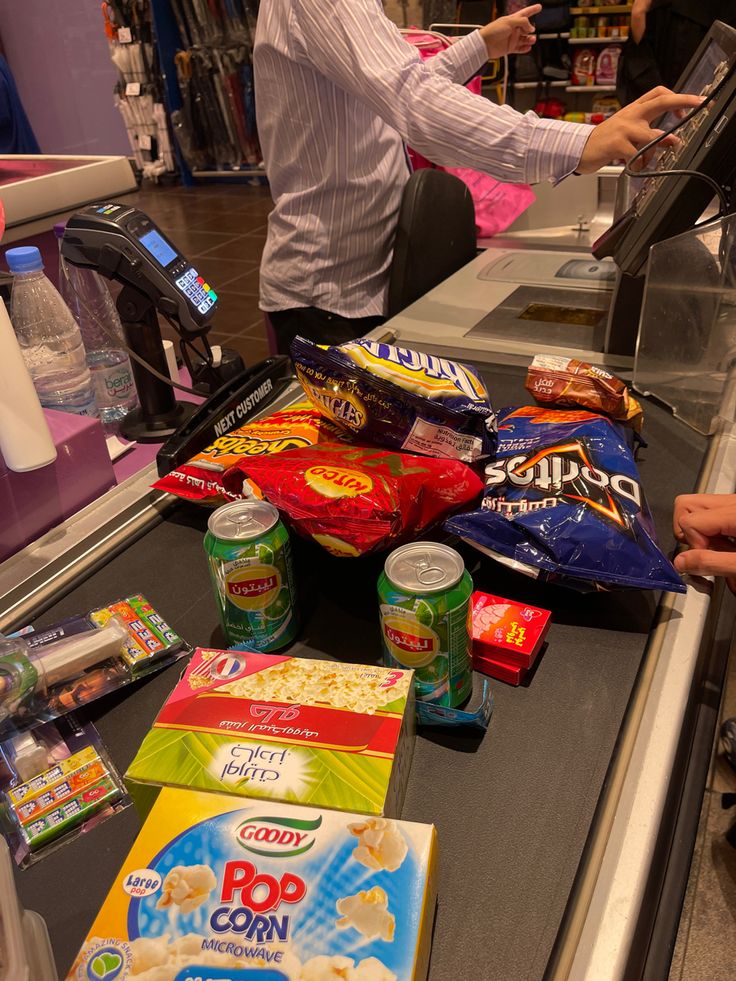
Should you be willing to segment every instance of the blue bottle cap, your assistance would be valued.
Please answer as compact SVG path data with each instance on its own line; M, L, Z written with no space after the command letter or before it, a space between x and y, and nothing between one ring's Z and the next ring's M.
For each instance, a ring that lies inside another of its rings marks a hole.
M37 247L32 246L28 247L19 247L6 250L5 255L11 273L21 273L42 270L44 267L40 251Z

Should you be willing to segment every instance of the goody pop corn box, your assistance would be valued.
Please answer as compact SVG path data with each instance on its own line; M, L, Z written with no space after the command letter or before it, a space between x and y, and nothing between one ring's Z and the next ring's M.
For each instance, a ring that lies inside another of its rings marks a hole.
M248 652L199 649L145 738L124 779L140 813L145 816L163 785L374 814L398 815L403 802L414 743L414 691L412 671Z
M199 981L203 979L245 981L419 981L427 976L435 900L435 827L385 818L235 799L218 795L164 788L156 802L67 977L67 981Z

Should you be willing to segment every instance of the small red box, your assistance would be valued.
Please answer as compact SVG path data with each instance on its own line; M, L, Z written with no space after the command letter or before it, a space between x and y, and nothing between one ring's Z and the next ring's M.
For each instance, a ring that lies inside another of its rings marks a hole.
M527 669L506 661L497 660L489 657L485 657L474 652L473 657L473 665L474 669L496 679L514 686L519 686L528 673Z
M510 666L517 666L525 670L531 668L542 646L550 624L551 613L546 610L481 592L474 592L471 599L472 607L472 634L474 659L488 659Z

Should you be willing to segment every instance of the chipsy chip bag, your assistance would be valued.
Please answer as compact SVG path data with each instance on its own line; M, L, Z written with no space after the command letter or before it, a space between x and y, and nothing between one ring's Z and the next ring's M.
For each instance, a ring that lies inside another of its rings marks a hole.
M496 443L495 416L485 384L474 367L424 353L362 339L339 346L323 347L297 336L292 344L291 353L297 375L311 402L326 416L344 429L360 436L360 440L407 452L472 462L492 454Z
M631 451L626 444L622 428L605 417L582 411L549 410L538 406L504 410L499 416L499 443L496 461L486 467L486 490L481 510L451 518L445 527L480 550L528 574L585 590L615 586L686 591L681 579L657 545L654 528Z
M334 441L345 436L344 431L322 415L306 400L224 434L190 460L154 483L153 487L186 499L209 505L219 505L233 499L224 489L222 478L227 469L243 458L279 453L288 450L311 446L324 441ZM254 485L250 484L242 489L238 496L262 496Z
M240 462L228 471L223 481L230 494L239 494L245 479L255 481L269 501L288 517L296 530L314 539L328 551L338 556L356 556L393 546L399 542L419 537L426 528L473 501L482 491L482 481L468 466L458 461L447 461L371 448L336 444L324 444L317 447L285 452L273 457L254 457Z
M631 394L623 381L603 369L581 361L562 356L536 355L530 364L525 383L526 388L538 403L566 407L580 407L604 414L620 422L630 425L637 432L641 431L643 416L641 405Z

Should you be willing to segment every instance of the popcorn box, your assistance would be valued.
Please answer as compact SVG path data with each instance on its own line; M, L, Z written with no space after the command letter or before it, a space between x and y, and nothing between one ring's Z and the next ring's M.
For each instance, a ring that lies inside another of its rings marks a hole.
M414 691L412 671L257 653L199 649L145 738L124 779L140 813L145 817L162 786L174 786L373 814L399 815L403 802L414 743Z
M549 611L477 591L471 596L472 614L472 630L474 665L477 659L488 659L518 666L527 670L532 666L542 646L549 628L551 615ZM476 670L484 670L479 665Z
M194 981L207 978L247 981L419 981L427 976L436 893L436 834L433 826L265 802L243 801L220 795L164 788L156 802L68 974L67 981L115 978L136 981Z

